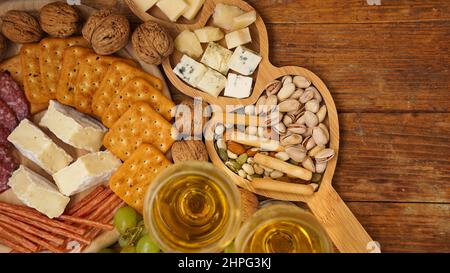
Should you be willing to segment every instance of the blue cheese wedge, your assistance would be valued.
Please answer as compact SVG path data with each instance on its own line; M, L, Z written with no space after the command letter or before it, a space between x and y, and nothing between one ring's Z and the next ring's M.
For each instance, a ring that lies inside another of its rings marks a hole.
M62 194L57 190L56 186L45 178L34 172L26 167L22 165L11 176L8 183L15 195L26 205L37 210L50 218L58 217L63 214L66 207L70 200L70 198Z
M228 64L233 52L225 48L214 42L210 42L207 47L204 54L201 60L202 63L219 72L226 75L229 69Z
M215 97L217 97L222 91L224 89L227 82L227 78L215 70L209 69L208 70L198 84L197 87L201 90Z
M51 100L47 111L40 122L40 126L47 128L60 139L71 146L93 152L99 151L102 145L103 138L107 130L102 124L90 116L83 114L68 106L66 106L55 101Z
M246 98L250 96L252 89L253 78L239 75L233 73L229 73L225 90L224 95L228 97L241 98Z
M194 87L197 87L197 85L202 78L205 73L206 73L207 69L204 65L198 62L186 55L183 55L182 59L181 60L174 69L174 73L184 81Z
M59 171L53 175L53 179L58 187L60 192L67 196L71 196L108 180L115 171L121 165L121 161L110 152L108 151L101 152L98 152L85 155L79 158L71 165Z
M8 140L26 157L37 164L43 169L50 174L53 174L69 165L73 160L73 158L57 145L39 128L27 119L24 119L8 137Z
M262 59L262 57L256 53L242 46L238 46L235 50L232 56L229 61L228 65L230 69L234 70L234 71L247 76L252 75L256 70L258 66Z

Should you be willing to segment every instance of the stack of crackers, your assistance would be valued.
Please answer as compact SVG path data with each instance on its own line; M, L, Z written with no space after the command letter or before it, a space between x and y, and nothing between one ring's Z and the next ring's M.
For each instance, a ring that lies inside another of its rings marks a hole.
M109 130L103 141L104 146L122 160L124 164L111 179L110 188L128 204L141 211L146 188L156 174L171 163L165 156L174 142L176 132L172 127L171 121L172 117L171 111L175 104L162 94L162 81L138 68L133 61L112 56L103 56L95 54L82 37L72 37L70 38L44 38L40 43L23 45L19 55L8 60L2 64L23 85L26 96L32 107L32 114L46 109L50 100L57 100L61 103L74 107L79 111L97 117Z

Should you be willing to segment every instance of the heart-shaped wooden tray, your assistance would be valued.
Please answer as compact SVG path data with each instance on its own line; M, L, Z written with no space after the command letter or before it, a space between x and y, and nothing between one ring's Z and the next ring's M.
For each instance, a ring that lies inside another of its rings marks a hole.
M193 98L199 97L211 104L219 106L225 111L227 105L243 106L255 103L265 90L265 86L272 81L286 75L300 75L310 79L322 96L328 111L328 123L330 131L330 147L336 152L336 156L329 162L318 190L308 195L303 195L271 191L262 191L254 188L251 182L237 175L224 165L216 150L212 135L216 123L222 121L223 113L215 113L206 131L206 145L212 162L232 177L236 184L255 193L263 196L280 200L297 201L305 202L324 227L338 250L342 252L369 252L371 238L334 189L332 185L332 179L335 171L339 146L339 125L336 107L329 90L320 78L312 72L304 68L292 66L278 68L271 64L269 58L269 43L266 27L261 17L257 14L257 20L250 28L253 40L249 47L259 53L263 59L258 69L254 74L254 87L252 95L245 99L238 99L223 97L215 98L182 82L171 70L181 57L180 53L176 52L169 58L164 61L163 68L168 78L176 88L185 94ZM140 11L131 0L125 0L129 7L138 17L144 21L150 20L158 22L168 29L174 37L182 31L187 29L191 30L208 25L216 3L222 3L237 6L246 11L255 10L247 3L240 0L206 0L202 10L193 21L180 20L179 24L171 22L157 9L151 9L148 13Z

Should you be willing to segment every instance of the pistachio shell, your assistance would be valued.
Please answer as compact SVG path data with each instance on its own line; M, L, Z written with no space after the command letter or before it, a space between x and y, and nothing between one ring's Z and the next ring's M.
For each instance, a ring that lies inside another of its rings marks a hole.
M320 173L322 173L326 170L327 164L327 162L316 162L316 173L322 174Z
M286 148L286 152L290 157L292 159L295 161L300 162L302 162L306 156L306 150L303 146L299 145L298 146L294 146Z
M324 149L325 149L325 146L321 145L318 145L316 146L309 151L308 154L311 157L315 157L316 153L317 154Z
M290 156L285 152L279 152L275 154L275 157L281 160L286 161L290 159Z
M266 101L265 104L266 107L263 110L264 113L268 113L274 109L278 103L278 99L276 95L270 95L272 96L268 96Z
M319 111L320 107L320 102L318 100L314 99L309 101L305 104L305 110L313 113L317 113Z
M264 169L259 166L260 165L256 164L254 165L253 166L254 170L256 174L260 175L264 173Z
M319 122L317 116L313 113L309 111L305 111L305 124L308 125L306 126L311 128L317 126Z
M320 123L324 121L327 113L327 109L326 105L322 105L319 110L316 114L318 118Z
M304 137L312 136L313 128L311 127L312 128L307 128L306 132L303 134L301 135Z
M255 173L253 167L249 164L246 163L242 165L242 169L249 175L253 175Z
M289 99L280 103L278 106L280 112L289 112L294 111L300 108L300 104L297 100Z
M295 88L296 88L294 84L292 83L288 83L284 84L282 88L281 88L277 94L278 99L281 101L283 101L287 99L295 92Z
M255 111L257 114L261 113L263 109L266 104L267 96L264 95L260 97L256 103L255 107Z
M329 148L325 149L324 149L315 155L315 158L317 162L327 162L331 160L335 155L335 151L333 149Z
M281 81L277 80L275 80L268 84L265 88L267 96L273 95L277 94L282 87L283 85Z
M327 138L329 142L330 136L328 129L328 128L325 124L321 123L317 126L320 127L322 129L327 137Z
M300 102L304 104L310 100L314 98L314 94L313 90L309 89L306 89L305 91L299 99Z
M295 134L291 134L289 135L283 136L280 141L280 144L285 147L299 144L301 143L303 139L301 135Z
M319 127L315 127L313 130L312 136L316 144L321 145L325 145L328 143L328 139L326 134L323 129Z
M284 173L283 173L279 171L274 171L270 173L270 177L274 179L276 179L280 178L284 176Z
M298 124L305 124L306 120L304 113L302 113L297 119L295 123Z
M307 136L309 137L305 137L302 143L302 145L307 149L305 150L310 150L316 146L316 142L315 144L313 137L312 139L312 136Z
M305 125L295 123L290 125L289 124L288 129L287 127L288 132L296 134L301 134L305 133L307 129Z
M310 86L311 85L311 81L308 79L302 76L295 76L293 79L293 83L299 88L306 88Z
M287 75L283 77L282 80L283 85L287 84L288 83L292 83L293 81L293 80L292 76L288 75Z
M310 157L306 157L302 162L302 166L306 169L314 173L315 171L315 166L313 161Z
M283 117L283 122L285 126L288 126L292 124L295 118L295 116L291 114L285 114Z
M273 126L272 127L275 132L279 134L283 134L286 133L286 126L282 123L278 123Z
M290 97L291 99L295 99L297 100L301 97L304 92L304 89L296 89L292 95Z
M312 92L313 94L313 98L319 101L320 102L322 102L322 97L320 93L315 87L311 86L312 87L308 87L305 91L309 91L308 90Z

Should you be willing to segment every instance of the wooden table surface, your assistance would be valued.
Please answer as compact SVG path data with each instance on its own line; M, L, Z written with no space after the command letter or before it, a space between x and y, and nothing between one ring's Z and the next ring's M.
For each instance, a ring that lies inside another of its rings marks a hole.
M293 65L305 67L315 72L328 86L335 100L340 117L341 137L339 161L333 183L339 193L372 237L380 243L383 252L450 252L450 1L445 0L249 0L266 22L271 42L271 60L276 66ZM86 0L81 2L93 6L111 6L130 13L121 0Z

